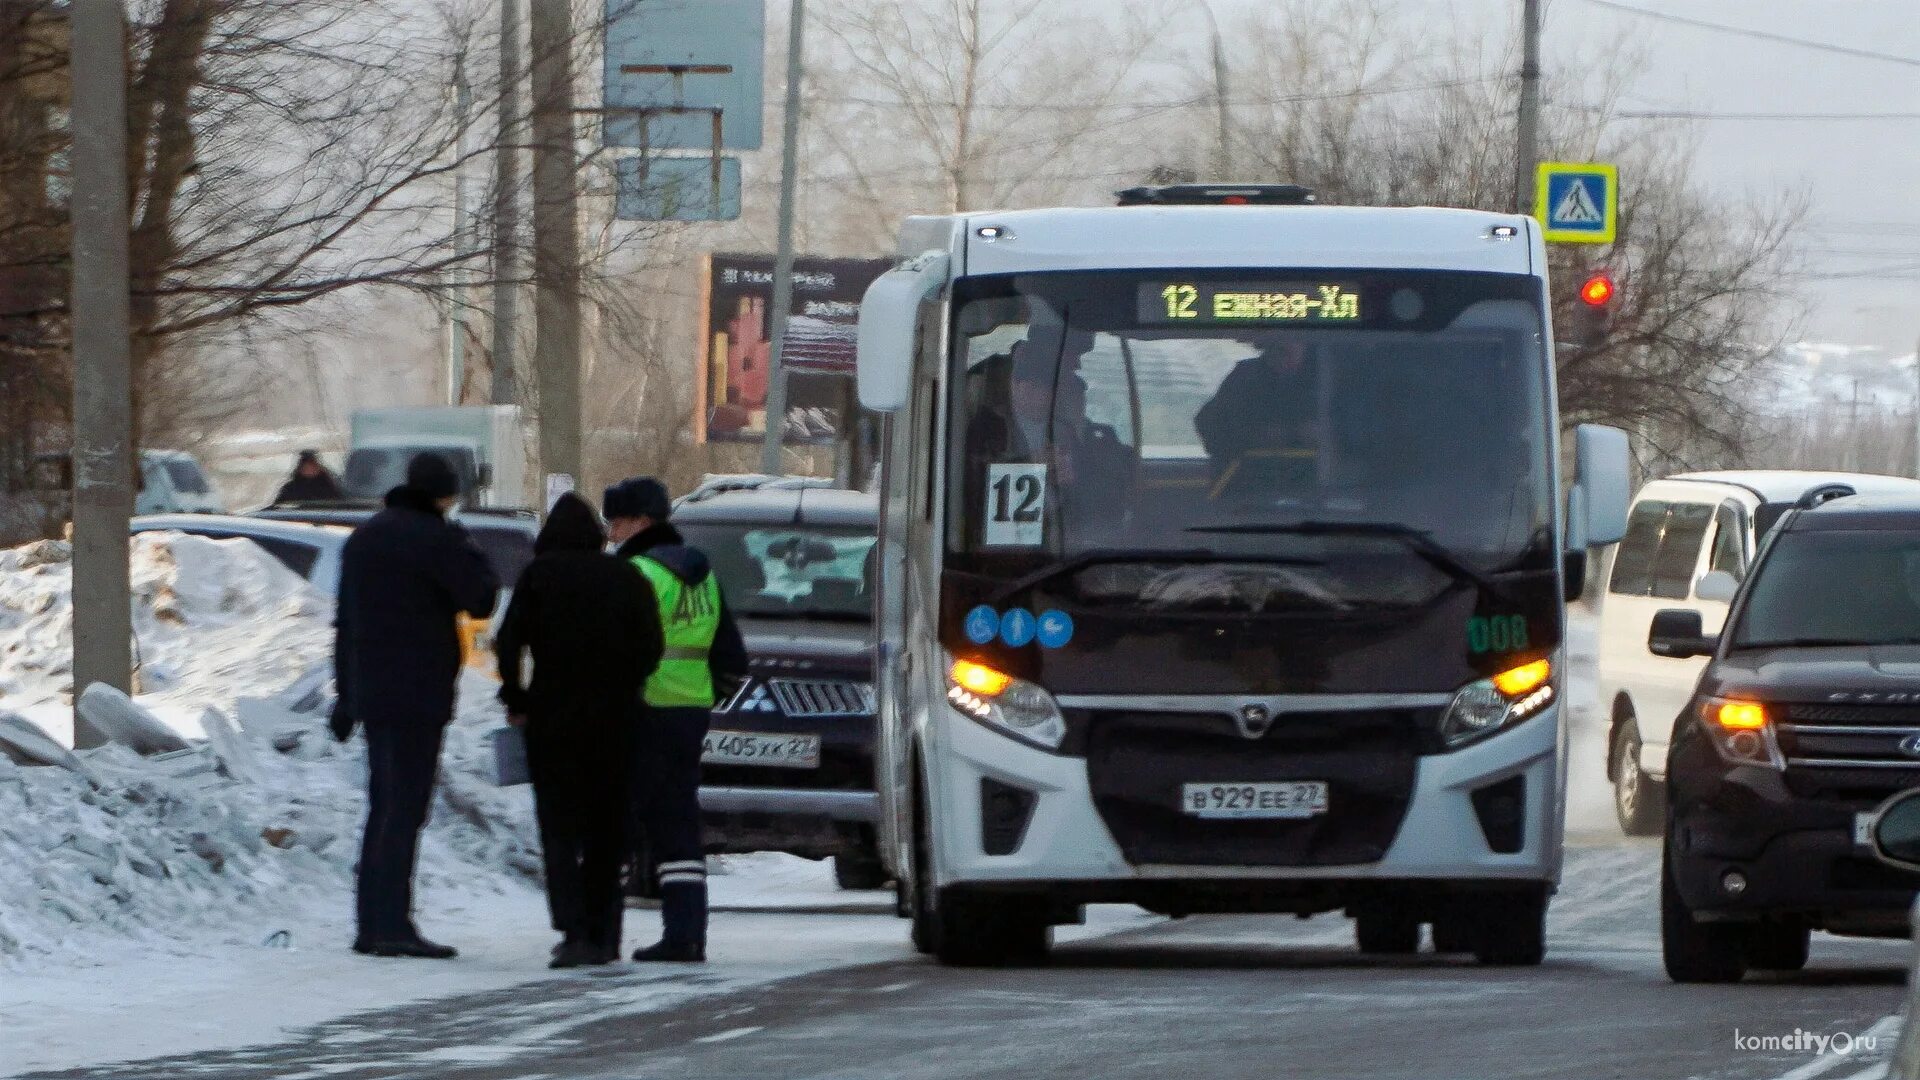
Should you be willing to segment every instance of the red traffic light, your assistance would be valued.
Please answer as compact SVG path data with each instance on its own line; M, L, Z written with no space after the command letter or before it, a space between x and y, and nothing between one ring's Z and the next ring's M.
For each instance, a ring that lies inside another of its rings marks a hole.
M1599 307L1606 305L1615 295L1615 285L1611 277L1605 274L1595 274L1587 279L1580 288L1579 295L1581 300L1590 306Z

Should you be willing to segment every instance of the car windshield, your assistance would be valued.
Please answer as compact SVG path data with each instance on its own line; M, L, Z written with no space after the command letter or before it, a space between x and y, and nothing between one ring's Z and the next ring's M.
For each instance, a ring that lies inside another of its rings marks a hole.
M1078 599L1149 598L1155 605L1368 606L1429 598L1459 575L1434 568L1432 555L1477 572L1509 571L1543 541L1551 516L1550 438L1537 283L1504 275L1277 271L1259 275L1050 274L965 281L954 321L963 392L957 393L948 543L955 554L987 560L1069 560L1089 554L1200 550L1223 559L1257 556L1265 565L1188 566L1109 559L1075 576Z
M749 617L870 621L876 535L873 530L832 527L772 526L701 523L677 526L687 541L709 557L729 607L738 615Z
M1920 533L1897 531L1820 531L1795 531L1778 536L1756 573L1732 639L1734 649L1797 644L1873 645L1920 644Z
M181 457L164 458L164 468L173 487L178 493L198 495L211 493L211 485L194 459Z

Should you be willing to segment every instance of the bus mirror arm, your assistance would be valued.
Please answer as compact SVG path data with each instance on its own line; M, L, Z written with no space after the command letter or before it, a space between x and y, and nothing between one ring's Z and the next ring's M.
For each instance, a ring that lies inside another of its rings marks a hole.
M912 361L919 330L919 307L947 284L950 261L945 252L929 251L878 277L863 295L858 320L856 362L858 393L861 405L872 412L895 413L906 404L912 376Z

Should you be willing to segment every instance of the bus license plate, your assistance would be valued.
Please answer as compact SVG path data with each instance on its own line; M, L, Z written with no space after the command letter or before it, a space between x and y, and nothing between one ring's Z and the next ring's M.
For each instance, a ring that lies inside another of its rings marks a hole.
M1226 784L1189 783L1182 786L1182 811L1191 816L1209 819L1303 819L1326 813L1328 808L1328 784L1322 781L1294 781Z
M819 768L821 737L816 734L767 734L714 730L707 734L703 743L702 762L708 764L736 764L788 768Z

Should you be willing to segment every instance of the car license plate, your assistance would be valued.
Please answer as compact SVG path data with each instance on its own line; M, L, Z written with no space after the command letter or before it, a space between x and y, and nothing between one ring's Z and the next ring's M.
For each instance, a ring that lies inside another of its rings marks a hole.
M1286 782L1231 783L1223 784L1189 783L1182 787L1182 808L1187 815L1209 819L1303 819L1326 813L1328 808L1328 784L1322 781L1291 781Z
M714 730L706 735L703 745L702 762L709 764L738 764L787 768L819 768L821 737L816 734L770 734Z
M1853 842L1856 848L1872 848L1872 829L1876 819L1875 813L1871 811L1864 811L1855 813L1853 825Z

